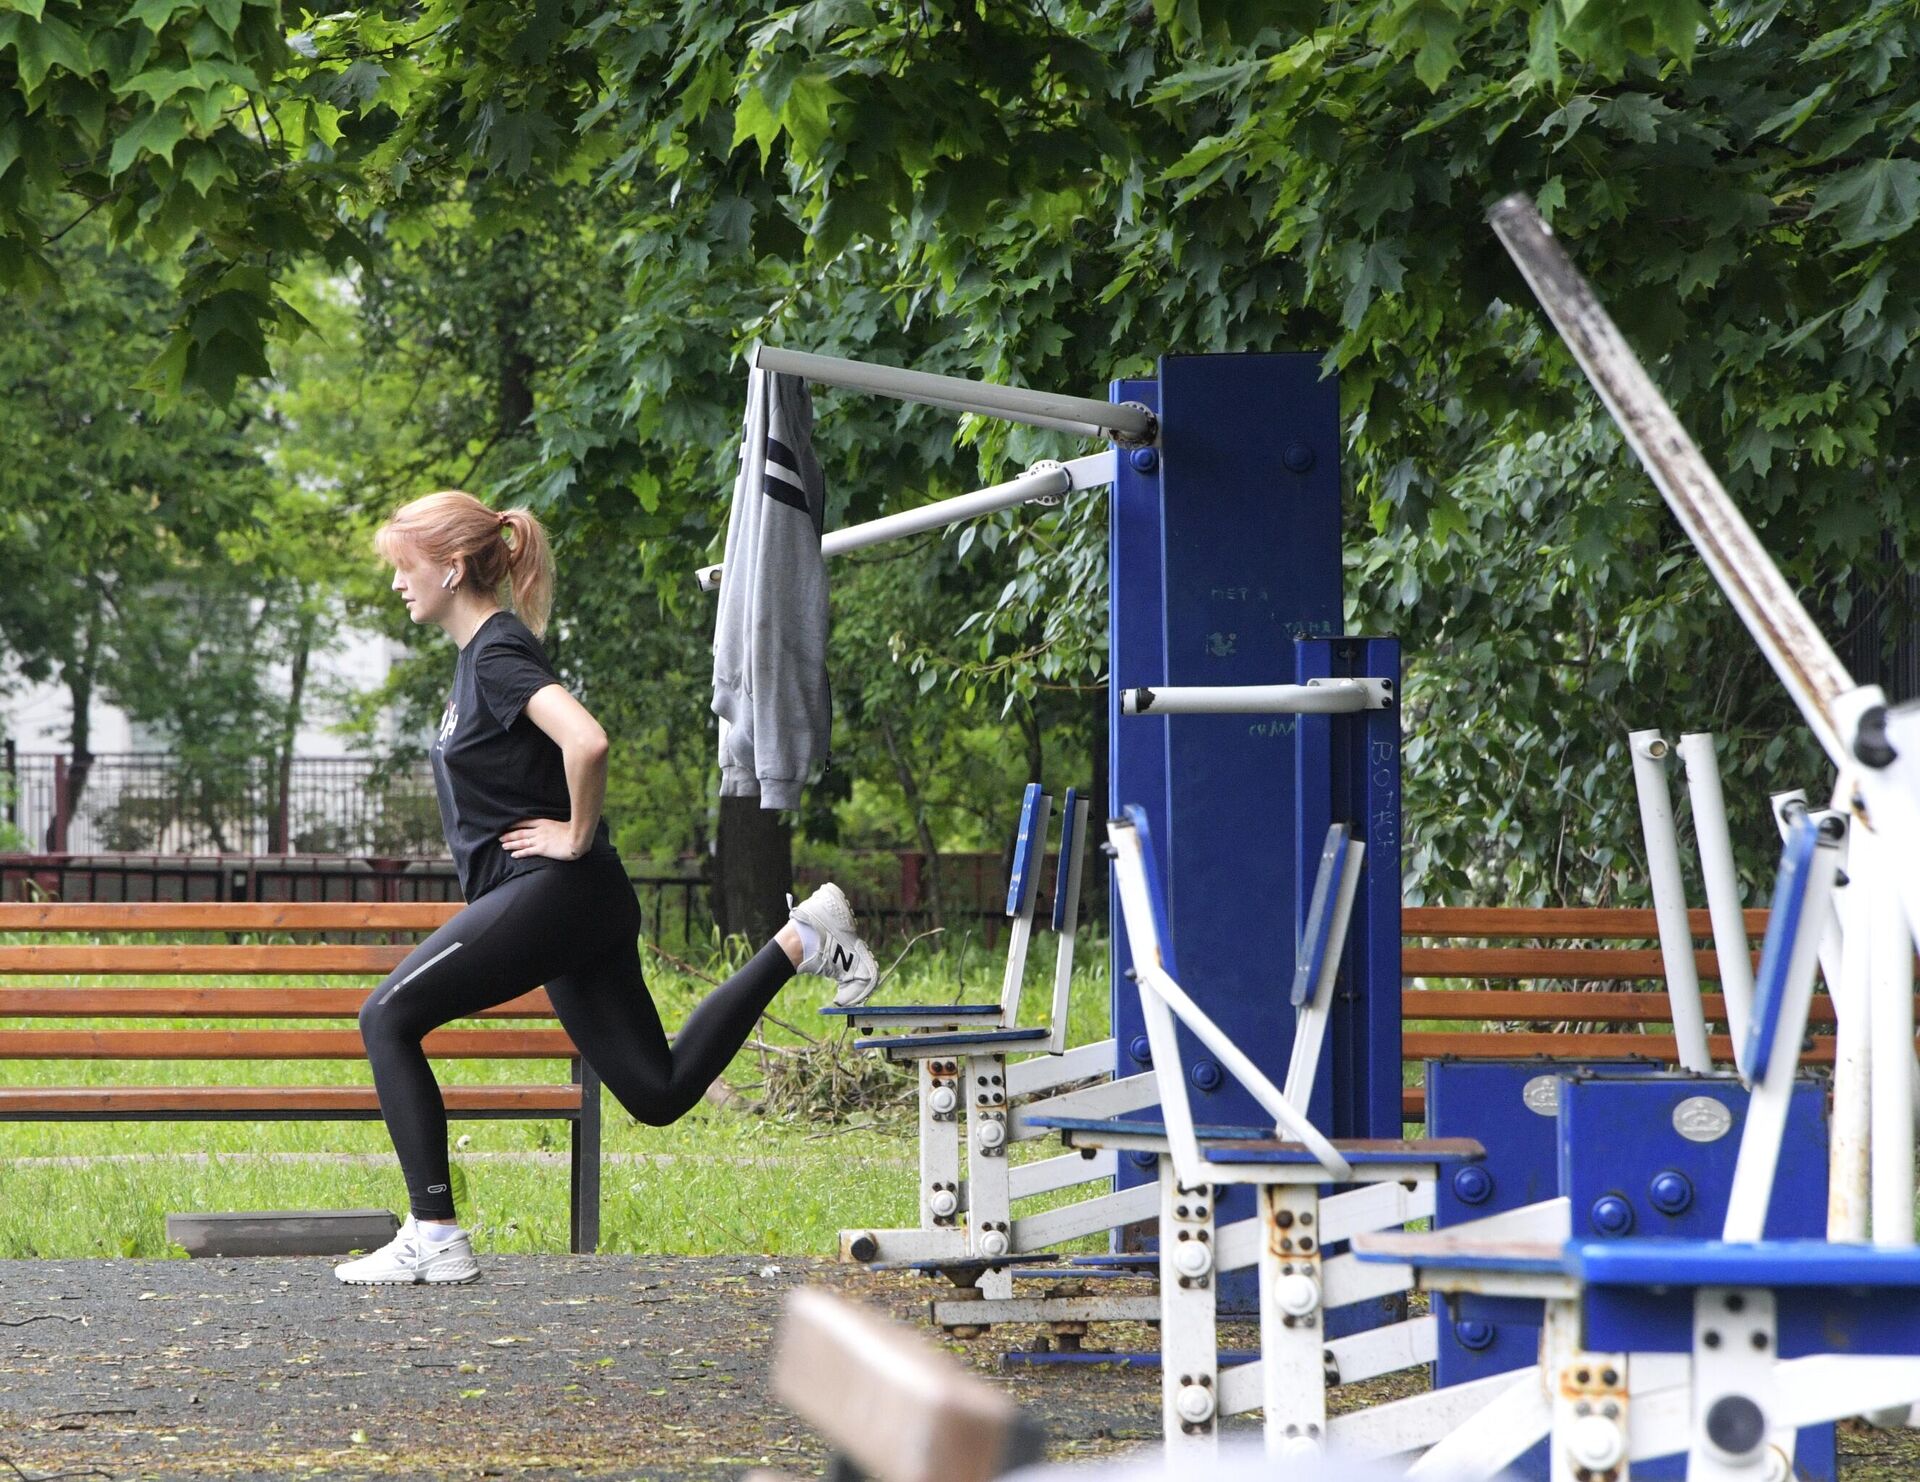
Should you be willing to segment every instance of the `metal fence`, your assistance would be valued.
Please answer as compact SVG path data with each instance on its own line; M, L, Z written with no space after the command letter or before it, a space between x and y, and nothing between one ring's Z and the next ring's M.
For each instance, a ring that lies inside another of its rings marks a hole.
M78 765L64 754L20 753L9 743L4 754L9 783L7 817L30 849L54 853L423 855L440 850L441 834L431 770L425 762L403 767L358 758L296 758L283 770L272 758L253 758L222 765L190 766L166 754L99 754L87 764L77 798L72 795Z

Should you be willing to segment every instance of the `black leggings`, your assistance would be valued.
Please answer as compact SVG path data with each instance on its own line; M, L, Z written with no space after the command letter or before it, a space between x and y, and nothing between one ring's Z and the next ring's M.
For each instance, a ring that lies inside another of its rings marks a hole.
M445 1106L420 1041L446 1022L502 1004L544 983L556 1015L583 1056L622 1105L641 1122L665 1126L687 1113L731 1060L794 968L780 944L770 941L743 968L696 1005L671 1047L645 983L638 952L639 906L618 858L597 857L547 866L509 879L469 905L419 945L364 1003L359 1019L383 1114L398 1154L415 1218L444 1220L456 1217L451 1195Z

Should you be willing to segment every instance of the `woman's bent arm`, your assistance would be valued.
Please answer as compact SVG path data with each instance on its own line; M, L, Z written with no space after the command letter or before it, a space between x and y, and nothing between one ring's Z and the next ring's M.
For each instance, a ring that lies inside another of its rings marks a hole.
M604 731L590 713L561 684L545 685L528 700L525 712L562 750L571 806L571 820L566 826L570 859L584 855L592 842L604 802L608 764L609 743Z

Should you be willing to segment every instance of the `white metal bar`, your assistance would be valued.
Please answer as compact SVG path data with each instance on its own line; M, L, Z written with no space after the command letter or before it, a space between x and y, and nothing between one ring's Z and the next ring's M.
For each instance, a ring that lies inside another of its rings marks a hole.
M1782 1361L1777 1367L1778 1422L1784 1426L1804 1427L1832 1420L1910 1406L1920 1399L1920 1358L1823 1354Z
M1010 1197L1015 1200L1112 1177L1117 1172L1117 1152L1111 1149L1098 1149L1090 1159L1077 1151L1012 1167L1009 1176Z
M1051 1011L1049 1049L1056 1056L1066 1049L1071 981L1090 801L1076 796L1070 816L1063 813L1063 828L1071 834L1071 848L1061 858L1058 868L1064 874L1056 884L1056 893L1066 892L1057 942L1053 998ZM1109 1071L1118 1061L1109 1061Z
M1006 1082L1010 1098L1027 1098L1044 1094L1064 1085L1113 1074L1116 1062L1116 1047L1112 1038L1072 1048L1056 1055L1041 1055L1010 1065ZM1023 1106L1022 1111L1041 1111L1041 1106Z
M1432 1217L1436 1205L1432 1182L1421 1182L1411 1189L1399 1183L1368 1185L1322 1199L1320 1217L1323 1243L1337 1242L1357 1233L1369 1233L1401 1226L1412 1220Z
M1071 493L1113 483L1113 454L1103 452L1061 464L1040 463L1012 480L833 531L821 537L822 556L833 556L918 534L1031 501L1057 499Z
M1327 1258L1323 1264L1324 1304L1331 1309L1411 1290L1414 1285L1413 1270L1408 1266L1376 1262L1362 1262L1355 1256L1348 1254Z
M854 1261L851 1249L856 1240L872 1240L876 1253L870 1260L878 1262L907 1262L963 1259L968 1255L968 1237L965 1228L957 1227L950 1229L847 1229L840 1232L840 1260Z
M1743 1063L1753 996L1751 948L1747 935L1714 740L1710 733L1682 734L1677 749L1686 773L1698 850L1736 1062L1744 1080L1749 1073Z
M1354 1176L1352 1165L1312 1123L1306 1118L1159 965L1150 962L1137 970L1142 984L1177 1013L1190 1032L1200 1040L1275 1121L1277 1134L1303 1144L1333 1182L1350 1182ZM1158 1072L1160 1049L1155 1046L1156 1072L1162 1074L1163 1107L1172 1099L1164 1094L1167 1081L1185 1083L1176 1057L1169 1072Z
M1345 861L1332 909L1325 953L1310 1000L1297 1011L1294 1040L1283 1094L1293 1106L1306 1106L1311 1103L1329 1017L1332 992L1345 949L1346 935L1360 880L1366 846L1360 840L1348 840Z
M1258 1261L1261 1233L1260 1222L1257 1218L1239 1220L1217 1228L1215 1235L1215 1250L1218 1267L1222 1271L1242 1270L1252 1266ZM1338 1238L1323 1230L1323 1242Z
M1163 1432L1167 1455L1195 1462L1211 1458L1217 1449L1218 1417L1225 1409L1219 1387L1216 1309L1217 1277L1212 1250L1213 1200L1196 1196L1180 1182L1168 1159L1160 1159L1155 1192L1158 1198L1160 1325Z
M1849 872L1849 884L1834 890L1835 908L1822 940L1821 959L1837 1021L1833 1100L1829 1129L1828 1239L1844 1243L1865 1243L1870 1237L1873 1102L1872 1073L1879 1054L1874 1047L1870 990L1872 936L1868 921L1871 888L1863 886L1851 865L1855 836L1865 832L1851 827L1841 867ZM1783 835L1789 824L1780 818Z
M1382 1326L1328 1342L1325 1349L1341 1384L1358 1382L1433 1361L1437 1354L1437 1320L1430 1315Z
M1024 1118L1039 1115L1092 1119L1109 1119L1156 1104L1159 1098L1158 1084L1151 1073L1145 1073L1084 1087L1077 1091L1056 1094L1042 1100L1016 1106L1011 1117L1011 1141L1028 1141L1054 1135L1053 1129L1033 1126Z
M1853 762L1842 740L1844 720L1835 713L1834 701L1855 684L1761 544L1592 291L1526 196L1517 194L1503 200L1489 213L1492 225L1714 577L1837 766Z
M1431 1447L1406 1473L1410 1482L1486 1482L1547 1435L1551 1420L1551 1409L1538 1367L1497 1374L1336 1417L1330 1427L1334 1450L1343 1457L1382 1458Z
M1153 1218L1157 1210L1157 1187L1144 1184L1087 1199L1011 1222L1013 1249L1030 1253L1081 1236Z
M752 368L802 377L808 381L1093 436L1132 442L1150 442L1157 433L1157 420L1147 408L1064 394L1057 394L811 353L757 345L749 358Z
M1393 701L1391 681L1368 678L1320 678L1297 684L1222 686L1166 686L1125 689L1122 694L1122 710L1125 715L1254 713L1343 714L1391 708Z
M934 1071L935 1060L921 1060L917 1067L919 1123L919 1206L921 1227L929 1229L958 1229L961 1202L959 1146L962 1090L954 1075Z
M982 1300L974 1297L935 1300L931 1303L933 1323L942 1327L1012 1323L1093 1322L1159 1322L1161 1311L1159 1295L1052 1297L1025 1297Z
M1259 1264L1260 1335L1264 1445L1269 1460L1296 1464L1324 1453L1327 1421L1323 1350L1325 1331L1318 1244L1306 1252L1293 1249L1295 1235L1312 1230L1318 1202L1316 1191L1307 1187L1267 1186L1259 1190L1260 1217L1265 1228Z
M1669 791L1664 764L1669 748L1657 730L1631 732L1629 740L1656 917L1680 1065L1694 1072L1709 1072L1711 1065Z
M1067 462L1039 464L1013 480L827 533L821 540L822 556L834 556L935 529L1027 502L1059 499L1071 493L1113 483L1115 457L1107 451ZM718 590L723 562L700 568L696 574L701 590Z
M1851 892L1861 892L1869 961L1868 993L1871 1018L1871 1184L1873 1241L1877 1246L1904 1247L1915 1245L1915 1134L1912 1108L1914 1091L1912 1046L1915 1040L1913 945L1906 927L1896 871L1914 868L1914 860L1901 861L1881 835L1856 820L1852 826L1848 868Z

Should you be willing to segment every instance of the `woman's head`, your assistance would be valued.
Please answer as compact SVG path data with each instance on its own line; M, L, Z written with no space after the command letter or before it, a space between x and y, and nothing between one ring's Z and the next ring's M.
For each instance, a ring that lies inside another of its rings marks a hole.
M511 606L534 633L544 633L551 605L553 564L547 537L537 518L523 509L496 512L468 493L442 490L416 499L398 509L374 535L376 553L396 568L396 589L412 579L406 595L416 621L435 620L447 594L464 590L495 595L511 580Z

